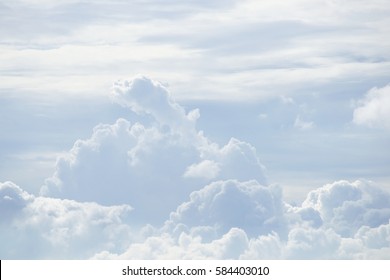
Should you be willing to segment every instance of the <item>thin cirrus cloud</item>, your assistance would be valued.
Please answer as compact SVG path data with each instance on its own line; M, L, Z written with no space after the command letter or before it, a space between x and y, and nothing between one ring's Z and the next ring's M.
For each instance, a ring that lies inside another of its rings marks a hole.
M163 85L144 76L138 76L132 79L118 82L113 87L113 100L123 106L151 118L148 123L133 123L121 117L113 124L100 124L95 127L90 138L76 141L68 153L58 158L55 173L46 180L39 196L30 194L12 182L0 183L0 197L1 221L1 240L9 240L0 250L1 258L71 258L120 259L124 258L167 259L177 258L190 259L259 259L263 258L282 259L334 259L389 258L390 194L370 181L358 180L353 182L341 180L310 191L302 204L294 206L286 202L281 188L267 183L265 171L253 146L248 143L232 138L227 144L220 146L209 139L196 128L196 120L202 116L198 110L189 113L174 99ZM199 176L203 168L212 169L206 176Z
M335 81L350 91L355 90L355 83L364 88L388 83L387 70L389 65L387 31L383 26L388 26L387 7L382 1L359 2L307 0L261 2L249 0L245 1L215 1L211 4L206 1L164 1L164 5L158 1L60 1L2 1L0 22L2 26L0 43L0 70L5 73L1 81L1 88L34 89L36 95L55 93L63 95L78 94L103 95L110 82L117 78L141 72L149 73L161 80L171 81L180 99L236 100L244 97L251 100L262 100L281 95L292 95L311 94L315 88L333 87ZM170 66L170 71L166 71L166 65Z

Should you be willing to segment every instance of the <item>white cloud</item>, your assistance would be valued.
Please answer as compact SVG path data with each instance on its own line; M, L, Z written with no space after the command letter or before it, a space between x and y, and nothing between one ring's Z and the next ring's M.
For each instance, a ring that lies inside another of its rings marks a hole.
M6 221L12 218L19 210L24 208L29 201L33 199L33 197L12 182L0 183L0 210L2 214L2 219L0 222Z
M358 107L354 109L353 116L353 120L355 124L370 126L368 127L390 128L390 84L381 88L373 88L368 92L364 98L358 101Z
M123 203L129 203L135 208L134 213L138 222L156 222L166 218L169 212L173 210L183 197L191 191L194 186L180 187L184 185L183 174L187 166L197 159L197 150L186 142L182 142L178 136L168 132L164 133L155 127L147 128L137 123L133 125L123 119L118 119L114 125L100 125L94 128L92 138L85 140L77 140L67 156L60 157L56 165L56 171L52 178L47 179L45 185L42 189L42 194L75 199L81 201L95 201L107 205L113 205Z
M309 192L301 206L291 206L283 200L281 188L273 185L268 186L255 148L248 143L232 138L224 145L215 144L196 128L196 122L200 116L199 110L195 109L189 113L173 99L168 90L160 83L142 76L116 83L113 90L114 100L143 116L149 124L133 123L121 117L112 124L98 124L88 139L76 141L70 151L61 155L57 160L55 174L47 179L41 191L46 197L33 196L11 182L0 184L0 210L8 215L0 221L1 239L10 240L0 251L1 255L11 258L184 258L192 259L225 258L241 259L254 258L296 259L305 258L386 258L389 247L390 194L368 181L338 181ZM26 244L33 248L26 252Z
M183 99L260 100L278 95L297 96L332 85L331 81L342 82L345 88L350 80L359 81L366 86L387 78L389 41L386 36L389 21L384 11L388 9L382 0L353 2L353 4L323 1L275 1L268 3L253 1L217 1L189 1L169 1L163 4L158 1L148 1L147 6L140 1L65 1L38 0L34 1L3 1L4 13L0 20L3 27L1 31L1 64L3 88L36 89L35 94L59 94L59 83L62 94L102 94L113 79L132 73L145 72L167 81L175 81L175 88Z
M235 179L243 181L254 179L261 183L265 184L267 180L265 174L265 168L260 161L255 148L250 144L232 137L227 144L220 148L214 143L208 142L208 144L200 147L201 158L210 159L217 163L220 168L219 176L215 178L216 180L221 179L225 180L228 179Z
M325 258L388 257L388 195L367 182L337 182L311 192L303 206L288 206L274 187L267 187L264 170L253 145L234 138L217 144L196 128L200 110L189 111L179 104L162 83L140 76L133 79L117 81L111 95L116 102L146 116L147 122L142 124L122 119L97 125L89 138L77 140L71 150L58 158L53 176L47 179L42 189L47 198L35 197L9 181L1 185L0 209L3 240L13 240L2 252L24 253L13 248L41 248L39 257L60 256L92 256L99 250L119 256L125 252L132 257L138 248L145 257L228 258ZM239 126L230 125L231 119L237 123L270 154L276 151L273 139L284 138L285 119L292 120L294 127L308 132L308 141L313 141L312 127L322 125L321 118L328 120L330 104L342 107L357 90L388 82L389 65L389 6L386 0L360 1L326 1L322 0L228 1L146 1L5 0L0 4L0 95L12 96L0 102L6 108L10 99L24 95L34 96L51 108L57 110L51 101L72 94L93 99L105 93L114 79L141 72L169 82L177 100L269 101L276 97L286 104L299 104L303 99L319 109L315 124L303 115L290 118L294 106L284 106L282 112L269 106L259 118L268 121L255 124L267 128L280 127L281 134L259 129L233 113L220 130L225 134ZM353 117L354 123L374 127L389 128L389 86L372 89L358 104ZM129 203L134 209L129 213L130 221L112 219L115 228L141 228L148 222L157 227L130 246L109 247L118 242L126 242L125 234L116 241L97 225L108 210ZM22 127L35 132L39 124L24 121L16 109L0 119L10 125L2 133L23 143L40 141L18 136ZM288 157L295 157L286 144L269 160L279 166L287 165ZM358 157L375 173L388 174L367 165L375 158L376 166L385 167L387 162L383 157ZM0 162L9 165L18 180L23 176L32 190L31 177L2 158ZM84 254L77 252L77 243L92 242L96 239L100 245L94 249L90 245ZM331 155L340 138L335 138L320 155ZM315 168L300 165L285 174L310 172ZM174 229L159 228L172 211ZM15 142L2 139L3 150L19 149ZM239 220L251 217L266 224L252 225ZM313 166L323 169L325 159L313 159ZM362 154L377 153L382 147L372 146ZM67 113L61 113L60 127L69 119ZM235 213L229 204L244 203ZM284 207L267 208L270 201ZM202 207L214 210L212 218ZM350 150L360 146L351 145L345 155L353 154ZM92 233L103 231L101 239ZM309 99L313 92L318 93L316 99ZM15 108L25 108L24 103L16 104ZM354 157L346 157L356 167ZM37 223L27 223L31 215ZM23 227L16 228L16 218ZM38 174L39 168L29 168ZM45 135L38 139L44 143Z
M245 180L255 179L265 184L264 169L259 160L254 147L247 143L233 138L225 145L221 147L217 144L210 141L200 132L196 131L195 124L200 112L196 109L187 114L182 106L175 102L166 88L159 83L143 76L138 76L132 79L116 83L113 90L114 100L138 113L146 114L154 119L150 128L138 123L132 124L124 119L119 119L113 125L101 124L95 127L90 139L76 141L69 153L59 158L56 165L56 173L48 179L40 192L45 195L74 199L81 201L93 201L106 205L127 203L133 206L135 219L138 223L162 223L189 194L200 186L212 180L230 179Z
M71 200L64 200L34 196L24 191L16 185L10 182L0 183L0 208L2 215L0 223L0 239L4 241L0 249L0 255L4 258L26 258L30 259L49 258L86 258L100 250L123 250L130 242L132 238L129 222L128 215L132 208L128 205L104 206L94 203L82 203Z
M120 104L129 108L136 113L144 113L152 115L154 118L162 124L168 125L176 128L177 126L181 128L190 124L190 119L196 121L196 117L194 120L194 114L191 114L191 118L187 117L183 108L175 102L167 89L160 83L143 76L138 76L129 80L119 81L114 84L112 94L113 99Z
M236 259L244 252L248 245L248 239L245 232L242 230L237 228L233 228L221 237L211 241L212 242L202 242L201 238L182 233L178 239L173 238L170 234L163 234L158 237L150 237L146 239L144 243L137 243L133 244L122 254L112 254L106 251L100 253L95 255L94 258L99 259L184 259Z
M241 259L279 259L283 258L284 244L280 239L278 235L273 233L274 234L263 235L250 239L248 246L244 252L238 257Z
M337 251L340 245L341 237L334 232L333 230L329 229L320 229L304 228L296 227L289 232L288 241L285 245L284 258L293 259L335 259L339 258Z
M192 177L201 178L212 179L218 176L219 171L220 173L220 168L218 164L216 162L209 160L205 160L201 162L196 164L193 164L186 169L184 176L187 177Z
M234 181L224 181L211 184L191 194L190 200L179 206L165 226L141 242L134 243L124 252L120 254L104 251L97 254L93 258L127 259L129 258L164 259L219 259L223 258L246 259L367 259L388 258L390 234L389 228L389 215L384 219L374 221L370 219L362 220L359 216L361 211L340 211L340 208L346 207L352 201L365 208L364 212L370 216L370 211L375 209L388 210L390 205L387 200L390 195L368 182L358 181L354 182L340 181L332 183L311 192L301 207L292 207L282 202L280 193L277 189L262 186L253 181L242 183ZM325 218L326 213L337 213L338 218ZM356 189L362 191L362 197L355 194ZM273 223L264 222L269 218L273 219ZM339 231L347 226L350 231Z
M265 187L260 185L255 181L250 181L242 183L235 181L219 181L211 184L198 191L191 193L190 200L181 204L172 214L167 226L172 227L183 225L187 227L212 226L218 234L225 233L231 228L237 227L243 229L248 235L253 236L261 234L266 234L274 231L283 235L285 230L283 217L284 209L280 189L276 187Z
M303 203L303 207L309 207L317 211L324 223L323 227L329 227L339 234L346 237L351 237L363 226L368 226L374 228L387 223L390 218L390 194L384 191L373 184L368 182L360 181L351 182L345 181L338 181L313 191L308 194L307 198Z
M82 258L115 259L299 259L385 259L389 257L390 224L389 199L390 195L369 182L357 181L353 182L341 181L326 185L309 193L306 201L300 207L293 207L283 202L280 189L274 186L264 187L254 181L240 182L231 180L215 182L191 194L189 200L180 205L163 227L159 228L133 226L131 207L126 205L102 206L95 203L82 203L74 201L32 196L11 182L0 184L0 209L7 209L8 218L0 223L2 240L9 240L0 251L2 258Z

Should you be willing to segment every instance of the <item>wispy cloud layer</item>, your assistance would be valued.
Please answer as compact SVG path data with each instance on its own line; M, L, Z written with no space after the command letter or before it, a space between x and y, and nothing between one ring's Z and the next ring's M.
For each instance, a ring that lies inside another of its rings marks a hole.
M151 74L161 80L170 81L182 99L200 99L235 100L239 97L254 100L262 100L278 95L291 95L310 94L314 88L331 86L336 82L353 91L355 82L364 87L386 83L389 61L388 51L390 42L387 37L389 23L387 2L379 0L366 2L308 0L282 1L215 1L211 4L206 1L167 1L163 4L159 1L3 1L1 22L2 26L0 45L1 71L6 74L1 81L2 88L36 89L37 94L49 94L61 84L63 95L78 94L102 95L113 79L141 72Z

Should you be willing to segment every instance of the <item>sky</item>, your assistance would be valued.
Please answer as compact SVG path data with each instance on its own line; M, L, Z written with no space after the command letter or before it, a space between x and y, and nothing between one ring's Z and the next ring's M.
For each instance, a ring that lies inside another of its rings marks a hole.
M0 0L0 259L390 259L390 38L390 2L386 0L361 1L333 0L254 1L103 0Z

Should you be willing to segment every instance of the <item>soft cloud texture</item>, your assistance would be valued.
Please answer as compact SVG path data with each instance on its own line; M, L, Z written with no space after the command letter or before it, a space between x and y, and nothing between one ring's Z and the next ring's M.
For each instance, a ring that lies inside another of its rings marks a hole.
M364 177L388 184L389 155L384 152L389 136L363 126L346 128L352 117L351 100L361 100L367 90L376 86L380 88L389 83L389 6L385 0L359 1L295 0L259 1L255 0L207 1L149 0L145 1L105 0L93 1L85 0L2 0L0 6L0 115L2 131L0 139L0 181L14 180L35 194L43 179L51 174L54 155L69 149L76 139L89 137L87 131L98 123L113 124L118 117L133 121L108 105L100 106L96 103L106 104L106 95L112 81L144 72L165 83L185 109L188 120L195 120L198 114L187 109L199 108L203 116L196 123L214 143L226 144L232 136L250 143L261 153L262 162L271 168L274 181L298 188L307 188L340 178L352 179ZM39 154L48 152L52 155L45 168L38 160L23 161L19 159L29 153ZM307 129L304 134L289 130L297 120L298 129L315 123L315 129ZM309 113L292 108L306 103ZM209 179L218 172L215 164L213 170L208 175ZM260 122L255 121L259 114L268 115ZM312 148L310 152L302 153L300 146ZM121 81L116 88L129 90ZM282 106L276 104L281 97L287 103ZM299 134L303 139L290 139ZM307 190L303 190L300 194L300 201ZM326 134L332 142L328 141L323 141ZM351 150L368 151L363 153L356 153ZM235 111L227 109L234 104ZM333 169L336 160L340 165ZM201 160L189 164L201 164ZM141 122L146 128L150 124ZM171 106L175 101L169 98Z
M141 122L131 122L123 117L110 124L95 125L90 138L77 140L71 149L58 157L54 174L46 180L41 189L41 196L31 194L11 182L0 183L1 239L9 241L0 248L1 258L32 258L165 259L361 259L389 258L390 246L390 194L372 182L364 180L351 181L341 180L310 191L302 203L294 206L285 201L281 187L268 184L255 147L246 142L231 137L224 146L214 142L197 129L197 121L201 116L198 108L189 112L173 98L167 88L160 83L144 76L137 76L131 79L115 82L111 96L113 101L140 115Z
M268 259L298 259L389 258L390 194L370 181L338 181L310 191L301 205L292 206L284 200L281 186L268 184L255 148L247 142L232 138L221 147L195 128L201 113L196 109L187 114L183 106L175 101L165 86L144 76L137 76L131 79L115 82L111 96L114 101L140 115L144 123L134 122L119 117L113 124L99 124L94 128L91 136L84 140L77 140L69 151L58 158L55 172L41 188L41 196L32 195L12 182L0 183L1 240L9 240L0 250L1 258L67 258L206 259Z
M101 124L95 127L90 139L76 141L69 153L58 159L55 174L47 180L41 190L41 194L85 201L93 201L106 205L129 203L134 209L135 220L141 222L162 223L177 206L193 191L200 186L212 180L230 179L245 180L255 179L262 183L266 183L263 167L259 160L254 147L247 143L233 138L225 145L221 147L207 139L202 132L195 129L195 123L200 114L196 109L186 115L184 108L172 99L167 89L159 83L142 76L138 76L133 79L116 83L113 90L114 100L136 112L145 114L152 118L152 124L148 127L138 123L132 124L124 119L119 119L112 125ZM205 167L207 172L202 172Z
M171 216L165 227L146 238L144 242L133 243L123 254L114 254L104 251L97 254L93 258L132 259L140 258L153 259L222 259L226 258L241 259L371 259L389 258L389 243L390 195L369 182L357 181L353 182L341 181L326 185L309 193L305 202L300 207L293 207L282 202L281 193L273 187L263 187L252 181L242 183L231 181L217 182L191 194L189 201L182 204ZM365 213L369 216L376 211L382 212L380 219L362 219L359 213ZM362 207L357 211L342 211L343 208L350 208L351 203ZM329 203L331 196L337 194L337 201ZM333 216L329 220L328 213L338 214L337 219ZM356 197L355 192L363 194ZM352 216L357 218L355 222ZM226 212L224 216L221 212Z
M390 198L389 194L378 188L373 184L368 182L358 181L351 183L347 181L339 181L332 184L325 185L325 186L309 193L307 198L303 203L303 208L312 208L318 212L325 226L330 227L342 236L352 236L357 230L363 226L368 226L372 228L388 223L390 216Z
M337 181L310 192L301 206L292 206L284 202L280 189L275 186L261 186L255 181L240 182L231 180L215 182L191 194L186 202L182 203L161 228L145 226L141 228L133 226L132 209L129 205L113 206L102 206L95 203L81 203L75 201L32 196L11 182L1 183L0 188L0 209L7 209L7 219L2 219L0 223L2 240L9 240L2 248L1 253L4 258L72 258L125 259L307 259L387 259L389 255L390 225L390 195L370 182L360 181Z
M192 164L192 165L188 167L184 175L186 177L194 177L194 178L198 177L202 177L208 179L212 179L216 177L220 171L220 167L219 166L216 162L209 160L205 160L201 162L196 164Z
M241 183L237 181L219 181L211 184L198 191L191 193L189 201L180 205L176 211L171 214L170 222L167 224L171 227L177 227L181 225L188 227L213 227L218 235L225 233L232 228L239 228L245 231L248 235L253 236L267 234L273 232L277 232L284 236L284 224L283 217L284 207L280 189L276 187L265 187L260 185L255 181L249 181Z
M123 250L131 241L130 221L128 215L132 209L129 205L102 206L96 203L82 203L71 200L64 200L51 198L39 197L29 194L11 182L0 183L0 200L1 218L0 222L2 246L0 248L0 254L3 258L14 259L77 258L88 258L98 248L109 250Z
M277 0L269 1L247 0L165 0L62 0L2 0L0 4L0 178L1 185L0 198L0 257L21 258L125 258L371 258L389 258L389 212L390 161L389 136L390 6L387 0L354 1L348 0ZM128 79L138 73L146 73L162 83L141 75ZM109 103L107 92L117 78L111 90Z
M123 106L128 107L135 112L140 114L143 113L149 114L155 118L160 123L178 130L178 129L193 128L194 123L199 116L197 110L190 112L187 117L184 108L174 101L168 90L160 83L143 76L139 76L129 80L119 81L114 84L112 94L112 99Z
M175 82L175 87L181 98L228 100L239 100L244 96L253 100L269 98L278 94L295 95L307 94L322 87L324 93L329 92L327 87L337 88L334 83L343 84L344 89L353 90L356 83L361 86L374 85L387 79L389 63L387 29L389 22L387 15L389 9L384 0L350 2L346 1L305 0L261 2L253 0L237 1L163 1L83 1L74 0L60 1L16 1L4 0L0 6L0 22L3 27L0 31L1 69L4 73L1 80L1 89L36 89L35 94L48 94L60 91L62 95L86 93L94 95L104 94L109 83L119 77L141 72L150 73L162 80Z
M358 101L358 107L354 110L353 115L353 120L356 124L369 126L370 127L376 127L390 129L390 84L381 88L373 88L368 92L364 98Z

